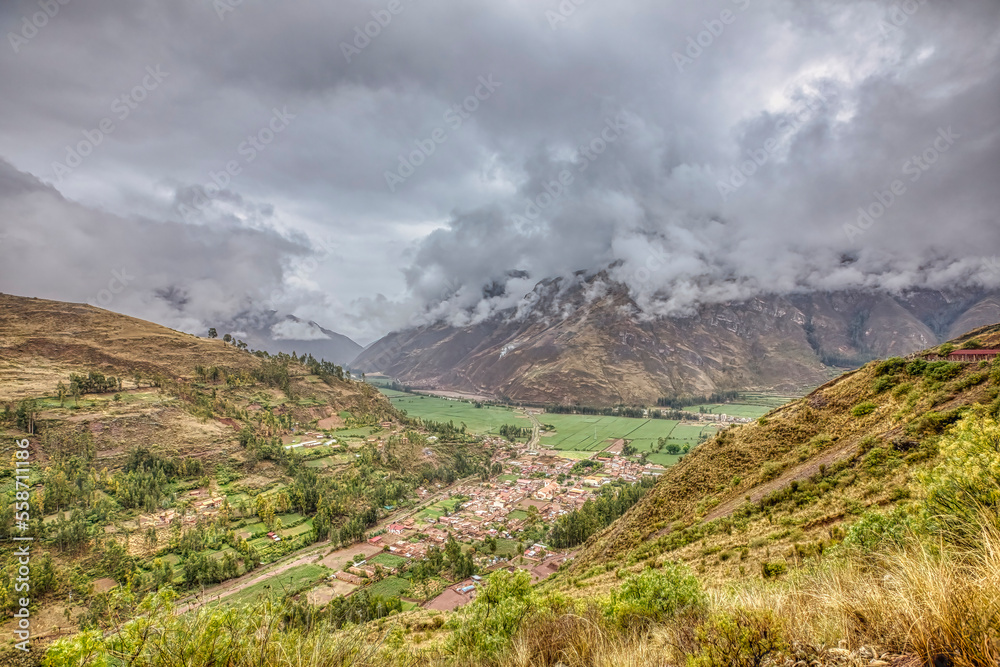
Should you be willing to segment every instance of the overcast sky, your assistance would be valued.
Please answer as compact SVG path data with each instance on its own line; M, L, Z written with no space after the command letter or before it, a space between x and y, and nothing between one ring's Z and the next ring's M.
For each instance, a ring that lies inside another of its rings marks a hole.
M197 333L248 310L270 308L308 318L367 343L393 328L436 316L462 321L511 306L540 279L610 267L648 313L675 314L702 302L742 298L760 292L879 286L889 288L1000 283L1000 4L993 0L879 2L518 0L466 3L425 0L242 0L7 0L0 13L0 291L91 303Z

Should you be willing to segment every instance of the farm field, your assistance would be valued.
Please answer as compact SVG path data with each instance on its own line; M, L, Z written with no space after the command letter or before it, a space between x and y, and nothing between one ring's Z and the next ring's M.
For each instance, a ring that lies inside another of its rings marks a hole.
M211 603L212 605L219 604L226 606L238 606L255 600L264 595L271 595L277 593L283 595L287 591L298 591L309 585L320 581L331 574L331 570L320 565L308 564L292 568L278 576L257 583L227 598L220 603Z
M587 458L593 453L607 448L611 441L621 438L631 441L638 451L652 451L661 437L680 445L696 446L702 436L714 433L715 426L704 424L683 424L677 421L609 416L572 415L545 413L537 416L541 423L554 426L555 431L542 431L539 447L561 451L571 458ZM406 411L410 416L442 422L465 423L470 432L481 434L495 433L501 424L529 427L530 421L511 408L488 406L477 408L469 402L395 391L384 387L378 387L398 408ZM653 454L649 461L667 465L676 461L676 455Z
M366 589L371 595L379 595L385 597L401 597L410 589L410 580L395 576L391 576L369 585Z
M651 451L661 436L680 445L696 446L702 433L711 433L711 427L704 425L689 425L670 420L601 416L545 414L538 416L541 422L555 427L555 432L543 432L540 446L561 450L596 452L605 449L611 440L622 438L631 441L638 451Z
M732 416L756 419L764 415L772 410L800 397L789 395L782 395L754 392L747 392L740 395L739 400L731 403L719 404L720 403L696 405L684 408L685 411L698 413L702 408L706 413L715 414L726 414Z
M440 422L453 422L457 425L465 423L469 431L478 434L496 433L501 425L506 424L526 428L532 427L530 421L510 408L486 405L477 409L474 404L464 401L400 392L383 387L378 387L398 409L405 410L409 416Z

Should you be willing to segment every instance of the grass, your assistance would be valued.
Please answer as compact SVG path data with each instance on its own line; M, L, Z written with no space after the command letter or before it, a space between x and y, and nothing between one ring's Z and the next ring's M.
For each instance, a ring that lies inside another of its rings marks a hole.
M391 576L383 579L370 585L365 589L372 595L379 595L385 597L400 597L405 595L408 591L410 587L410 581L401 577Z
M457 425L465 423L469 431L476 434L486 434L497 433L500 426L505 424L520 427L530 428L531 424L527 418L516 413L510 408L486 405L477 409L474 404L466 401L445 399L440 397L412 394L379 387L380 391L388 397L396 408L407 411L408 416L439 422L453 422Z
M283 597L288 594L297 592L318 582L331 574L331 570L323 566L312 564L308 564L292 568L277 576L253 585L217 603L226 606L239 606L251 603L263 597Z
M376 564L395 569L408 562L405 558L386 553L380 553L373 557L368 559L367 563Z

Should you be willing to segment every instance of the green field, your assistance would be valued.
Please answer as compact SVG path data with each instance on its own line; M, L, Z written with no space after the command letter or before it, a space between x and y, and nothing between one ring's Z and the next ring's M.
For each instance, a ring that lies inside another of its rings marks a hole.
M584 458L595 452L606 449L615 439L622 438L631 441L638 451L652 451L661 437L681 445L696 446L701 435L713 433L712 427L705 425L682 425L675 421L619 417L558 414L546 413L538 416L540 422L554 426L555 430L542 433L539 447L564 451L569 458ZM465 423L470 432L478 434L495 433L502 423L527 428L532 422L511 408L487 405L480 408L469 402L395 391L384 387L378 387L398 408L404 410L411 416L441 422ZM658 463L674 462L675 458L659 455L659 460L649 459Z
M330 569L319 565L309 564L295 567L277 576L255 584L223 600L222 604L226 606L239 606L253 601L262 596L268 595L278 597L283 597L289 593L293 593L320 581L332 573Z
M419 513L418 518L423 519L431 518L438 519L444 516L445 512L453 513L462 501L449 499L434 503Z
M379 595L385 597L401 597L409 590L410 582L406 579L394 576L390 576L380 581L374 583L366 589L371 595Z
M703 409L706 413L717 414L726 414L732 416L756 419L764 415L772 410L800 397L754 392L742 393L737 402L722 404L706 404L687 407L683 410L696 413Z
M368 563L382 565L380 566L396 569L407 562L405 558L391 554L382 552L367 560Z
M538 417L542 423L554 426L556 430L542 434L541 447L572 451L596 452L607 448L613 440L623 438L631 442L638 451L652 451L660 437L681 445L687 444L693 447L697 444L702 433L709 433L709 427L701 425L688 425L670 420L599 416L548 414Z
M380 391L387 396L398 409L405 410L409 416L440 422L453 422L457 425L465 423L469 431L476 434L485 434L496 433L501 425L506 424L527 428L531 428L531 422L510 408L486 405L480 408L469 402L401 392L379 387Z

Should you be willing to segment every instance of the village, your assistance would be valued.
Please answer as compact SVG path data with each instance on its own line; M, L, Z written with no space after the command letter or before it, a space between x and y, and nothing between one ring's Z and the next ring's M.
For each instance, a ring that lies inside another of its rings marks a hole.
M432 548L443 549L450 538L476 551L476 563L483 574L496 569L516 567L530 572L535 582L555 572L572 555L551 550L537 538L561 516L578 509L601 492L602 487L617 481L632 484L645 477L662 475L666 468L620 455L621 445L596 453L589 459L565 458L555 451L532 449L530 445L493 438L485 441L493 450L493 463L500 463L503 472L484 482L467 482L452 489L447 500L432 504L425 510L390 524L367 540L368 544L380 548L382 552L351 564L334 577L357 587L396 573L410 564L424 559ZM473 599L481 577L476 575L453 584L426 605L430 608L453 608ZM438 490L434 488L418 488L418 501L432 499ZM495 548L498 542L516 546L516 550Z

